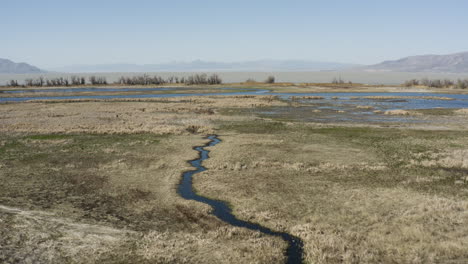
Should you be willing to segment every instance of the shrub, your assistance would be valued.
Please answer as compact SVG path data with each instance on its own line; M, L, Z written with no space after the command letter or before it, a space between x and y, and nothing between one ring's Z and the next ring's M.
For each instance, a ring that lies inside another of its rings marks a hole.
M275 77L273 76L268 76L266 80L265 79L265 83L271 84L275 83Z
M404 86L409 87L413 86L417 86L421 84L420 83L417 79L413 79L411 80L405 81Z
M441 79L433 79L433 80L426 78L422 78L424 79L418 80L414 79L406 81L405 81L404 85L408 87L412 86L421 85L429 87L438 88L449 88L454 87L464 89L463 87L465 84L467 80L463 81L464 80L458 80L458 81L455 85L455 82L449 79L439 80Z
M90 76L89 79L90 84L95 85L103 85L107 84L107 81L105 77L102 77Z
M337 78L335 77L332 81L333 84L344 84L345 82L341 77Z
M10 86L15 87L19 86L19 85L17 80L10 80L7 85Z
M456 87L460 89L467 89L468 87L468 79L462 80L459 79L457 82Z

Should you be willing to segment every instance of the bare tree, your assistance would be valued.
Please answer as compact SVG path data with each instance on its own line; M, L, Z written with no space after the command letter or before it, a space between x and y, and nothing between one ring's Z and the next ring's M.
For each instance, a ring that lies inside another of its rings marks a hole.
M106 85L107 83L107 81L105 77L102 77L90 76L89 79L90 84L95 85Z
M11 80L8 82L8 86L15 87L19 86L18 81L16 80Z
M442 82L442 86L448 88L454 86L455 83L451 80L448 79L444 79Z
M419 85L419 81L415 79L410 80L406 81L405 80L404 86L408 87L417 86Z
M71 76L71 84L74 85L80 85L80 78L77 76Z
M456 87L460 89L467 89L468 87L468 79L463 80L459 79L457 82Z
M458 87L458 82L456 86L455 82L449 79L439 80L441 79L433 79L433 80L426 78L424 78L420 80L413 79L405 82L404 85L408 87L412 86L421 85L429 87L438 88L445 88Z
M220 77L216 74L212 74L208 79L208 84L213 85L217 85L222 83L222 81Z
M335 78L337 77L333 78L332 83L335 84L344 84L345 82L341 77L337 78Z
M271 84L275 83L275 77L273 76L268 76L266 80L265 79L265 83Z
M127 77L121 76L115 84L130 85L162 85L168 83L183 83L189 85L212 85L221 84L222 80L217 74L213 74L209 76L205 74L197 74L186 77L171 76L165 79L159 76L153 76L153 77L146 75L139 76ZM90 77L90 82L98 83L98 80L92 78L93 76Z
M33 86L33 79L28 79L30 78L26 79L25 78L25 82L24 80L26 86Z

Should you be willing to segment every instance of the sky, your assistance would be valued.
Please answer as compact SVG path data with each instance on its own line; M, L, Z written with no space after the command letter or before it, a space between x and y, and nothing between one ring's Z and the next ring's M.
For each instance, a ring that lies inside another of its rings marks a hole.
M180 61L204 60L228 62L267 59L291 59L366 64L378 63L384 60L395 59L411 55L432 54L445 54L468 51L468 1L464 0L341 0L287 0L282 1L246 0L131 0L124 1L118 0L0 0L0 58L7 58L19 62L26 62L46 69L68 65L121 63L152 64Z

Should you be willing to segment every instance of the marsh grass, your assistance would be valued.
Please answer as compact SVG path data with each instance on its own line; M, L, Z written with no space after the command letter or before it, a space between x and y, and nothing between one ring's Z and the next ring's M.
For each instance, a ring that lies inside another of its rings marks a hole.
M413 110L424 115L428 115L445 116L450 116L455 114L455 111L458 109L439 108L434 108L430 109L421 109Z
M242 123L234 122L226 122L221 125L220 129L230 130L234 130L240 133L256 133L260 134L267 133L283 133L286 128L285 123L276 121L262 120L253 120L255 121L241 122Z
M205 142L200 136L176 136L145 134L24 134L9 135L2 134L0 138L1 146L0 168L0 262L12 263L24 261L54 263L172 263L232 263L235 259L245 262L264 263L281 262L285 245L284 241L245 230L228 227L211 215L207 206L191 201L186 201L177 195L176 188L182 172L191 168L185 161L195 158L197 154L190 147Z
M464 211L468 209L468 183L465 179L466 169L460 163L468 138L464 131L434 131L410 129L359 127L320 127L297 123L285 123L279 126L278 121L259 121L253 122L236 122L221 125L224 148L213 148L210 159L207 164L209 171L202 173L195 183L197 189L211 197L229 201L238 217L260 223L274 229L285 230L301 237L305 243L307 263L407 263L464 262L468 257L464 249L468 243L465 236L467 219Z
M305 263L427 263L466 262L468 194L467 163L468 136L462 128L450 131L447 125L443 129L389 128L364 123L352 126L310 123L278 118L272 119L257 116L258 110L269 111L279 107L297 109L300 105L269 96L243 96L237 97L212 96L202 97L154 99L50 101L1 105L0 132L0 262L18 262L26 258L31 262L66 263L281 263L286 245L283 240L228 226L210 215L210 207L179 198L175 190L182 172L191 168L186 161L196 158L197 154L191 148L207 142L201 136L216 132L224 142L210 149L210 159L203 163L209 170L194 177L194 186L201 195L226 201L238 217L299 236L305 241ZM291 89L285 84L278 84L277 89ZM465 120L461 112L457 120ZM437 115L426 115L433 120Z

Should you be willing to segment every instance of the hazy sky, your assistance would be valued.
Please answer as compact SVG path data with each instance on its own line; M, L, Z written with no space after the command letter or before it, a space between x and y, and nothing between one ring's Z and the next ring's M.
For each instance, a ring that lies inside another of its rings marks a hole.
M17 61L23 61L45 68L76 64L133 63L143 64L176 61L188 61L198 59L214 61L236 61L266 59L298 59L369 64L410 55L434 53L439 54L468 51L468 1L464 0L320 0L287 1L261 0L171 0L161 1L129 0L125 1L113 0L0 0L0 58L8 58Z

